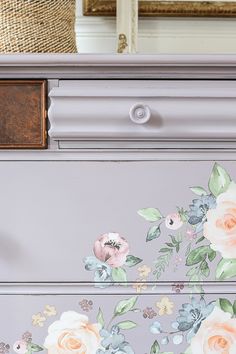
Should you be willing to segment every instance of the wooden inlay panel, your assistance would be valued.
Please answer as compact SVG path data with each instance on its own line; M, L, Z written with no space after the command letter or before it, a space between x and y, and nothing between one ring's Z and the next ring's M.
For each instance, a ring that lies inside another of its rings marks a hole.
M46 148L47 144L46 110L46 80L0 80L0 148L31 148L42 149Z

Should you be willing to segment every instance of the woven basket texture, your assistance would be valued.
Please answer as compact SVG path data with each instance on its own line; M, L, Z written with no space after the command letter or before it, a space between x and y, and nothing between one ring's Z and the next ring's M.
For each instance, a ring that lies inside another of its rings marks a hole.
M0 0L0 53L26 52L31 53L73 53L77 52L76 48L75 27L75 0Z

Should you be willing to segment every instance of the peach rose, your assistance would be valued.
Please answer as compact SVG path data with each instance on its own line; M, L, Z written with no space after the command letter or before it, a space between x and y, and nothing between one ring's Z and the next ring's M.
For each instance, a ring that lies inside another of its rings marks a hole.
M99 237L99 239L95 242L94 247L94 253L95 255L100 261L105 262L112 267L118 267L122 266L125 262L128 254L129 254L129 247L128 243L125 239L125 238L121 236L117 233L106 233Z
M45 340L44 347L48 349L48 354L96 354L96 351L100 348L100 344L101 338L99 332L101 328L99 324L92 324L88 322L88 317L73 311L69 311L63 313L59 321L55 321L48 329L48 335Z
M236 354L236 319L232 319L230 313L226 313L216 306L211 314L202 322L200 327L196 335L192 338L191 343L191 353L194 354Z
M211 248L216 251L220 252L223 258L230 258L228 259L236 258L236 184L233 182L231 182L226 192L219 195L216 200L217 204L216 208L208 211L206 217L207 217L207 221L204 225L203 235L211 242Z

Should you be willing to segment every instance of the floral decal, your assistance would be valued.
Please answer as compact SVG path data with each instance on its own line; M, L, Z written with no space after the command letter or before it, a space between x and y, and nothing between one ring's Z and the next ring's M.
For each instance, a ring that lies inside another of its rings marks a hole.
M63 313L58 321L53 322L49 327L47 336L44 343L44 347L48 350L48 354L55 354L59 353L70 354L75 353L80 354L136 354L122 332L135 328L138 325L133 321L127 319L120 321L119 318L129 313L137 310L135 307L137 301L137 297L131 297L118 302L114 309L111 319L106 323L102 309L99 308L96 318L97 323L91 323L87 316L86 316L74 311L68 311ZM84 299L80 303L84 303Z
M160 340L156 339L153 344L150 352L151 354L158 353L171 353L169 352L162 352L160 348L167 345L171 342L175 345L179 345L185 342L188 344L185 352L180 354L197 354L201 353L208 354L232 354L236 353L236 300L233 304L227 299L223 298L207 303L202 296L199 301L193 297L190 303L185 303L179 311L176 320L172 324L172 329L169 331L164 330L161 323L158 321L153 322L150 328L150 332L157 337L162 336Z
M119 234L114 232L110 232L102 235L95 241L93 249L94 256L89 256L84 259L85 269L90 271L94 271L94 277L95 285L102 288L111 285L115 282L122 283L127 282L127 275L125 267L132 267L142 262L142 259L129 254L129 245L125 238ZM144 268L143 272L146 274L148 270Z
M44 350L44 348L32 342L32 334L29 332L25 332L22 336L22 338L14 343L13 348L14 352L18 354L31 354L34 352L39 352L43 350Z
M51 324L48 330L48 335L45 340L44 347L48 350L48 354L67 353L80 353L95 354L100 346L101 338L99 332L101 327L98 323L90 324L88 317L84 315L78 313L74 311L67 311L62 314L59 320Z
M216 298L212 295L197 295L191 296L185 296L185 300L180 304L176 303L177 298L183 298L175 295L163 296L157 295L145 296L145 302L141 301L142 296L133 296L127 297L123 295L120 300L108 308L104 302L101 307L100 300L94 294L93 301L94 310L88 316L74 310L62 312L56 320L52 320L47 328L37 328L41 331L40 338L44 338L43 343L39 345L32 340L32 334L27 330L12 346L13 351L18 354L31 354L45 350L49 354L140 354L140 341L133 338L145 339L143 343L146 349L141 353L150 354L236 354L236 304L235 295L229 295L230 298ZM0 342L0 353L6 354L11 351L10 345ZM87 299L81 298L77 305ZM142 304L147 307L141 309Z
M177 210L164 217L158 208L145 208L138 211L139 215L152 224L147 233L146 242L158 239L161 235L161 230L163 225L170 231L169 238L159 250L159 254L154 262L153 273L157 281L162 275L171 262L178 268L182 261L182 257L178 255L180 251L185 254L185 265L187 268L186 275L194 291L203 292L201 285L199 283L209 277L211 270L210 263L217 259L216 270L214 276L215 280L227 280L236 276L236 183L232 181L226 170L220 164L215 163L208 182L208 188L204 188L200 186L191 187L190 189L196 196L190 204L188 209L177 207ZM175 256L174 262L171 260Z

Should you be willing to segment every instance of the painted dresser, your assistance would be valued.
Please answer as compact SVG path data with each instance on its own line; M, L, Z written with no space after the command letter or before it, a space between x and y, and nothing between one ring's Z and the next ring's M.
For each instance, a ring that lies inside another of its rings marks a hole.
M236 96L236 56L206 56L32 55L0 55L0 94L1 140L4 135L0 155L0 314L0 354L30 354L41 351L57 354L236 354ZM41 120L36 129L32 122L37 114ZM20 98L23 91L35 94ZM16 87L18 100L12 96ZM30 145L31 137L36 140Z

